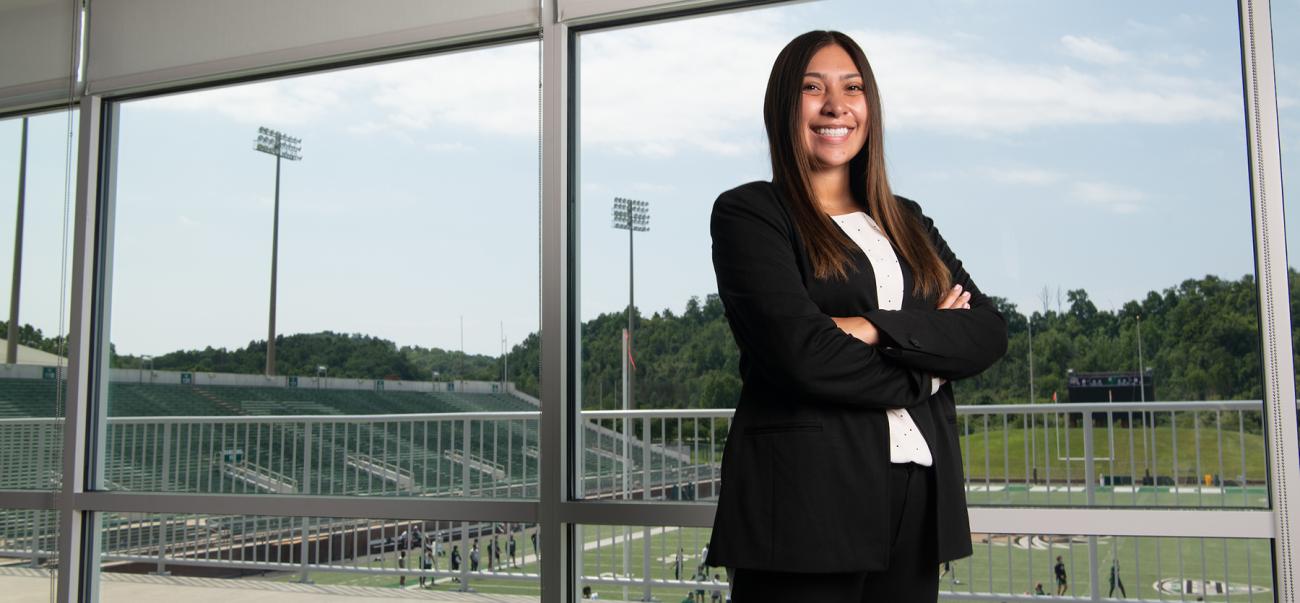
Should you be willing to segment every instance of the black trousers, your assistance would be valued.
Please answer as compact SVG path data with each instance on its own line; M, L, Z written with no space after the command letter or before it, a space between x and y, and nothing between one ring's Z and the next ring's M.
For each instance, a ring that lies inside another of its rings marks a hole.
M791 602L812 601L831 603L927 603L937 601L938 584L937 536L933 520L935 503L933 468L907 463L891 465L891 521L893 532L889 569L883 571L847 573L796 573L738 568L733 573L732 594L735 603ZM799 554L817 555L820 551L800 551Z

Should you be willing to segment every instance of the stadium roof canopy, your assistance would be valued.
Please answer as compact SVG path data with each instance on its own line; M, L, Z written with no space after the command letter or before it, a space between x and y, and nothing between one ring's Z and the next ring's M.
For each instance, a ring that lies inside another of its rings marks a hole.
M66 366L66 361L63 357L27 346L21 345L18 346L18 352L16 363L24 365L57 366ZM0 338L0 348L7 347L7 341ZM4 357L0 354L0 358Z

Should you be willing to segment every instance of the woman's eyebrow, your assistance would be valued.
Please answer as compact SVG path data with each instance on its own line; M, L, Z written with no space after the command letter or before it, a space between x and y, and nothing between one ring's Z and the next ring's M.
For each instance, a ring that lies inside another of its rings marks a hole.
M806 77L815 77L819 79L831 79L821 72L807 72L803 75ZM862 78L861 74L856 72L839 75L841 80L857 78Z

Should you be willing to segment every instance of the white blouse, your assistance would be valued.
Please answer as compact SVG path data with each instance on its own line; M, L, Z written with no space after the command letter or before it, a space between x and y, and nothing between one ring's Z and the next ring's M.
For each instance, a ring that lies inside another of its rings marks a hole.
M898 259L891 245L872 218L860 211L831 217L848 236L863 250L870 262L875 277L879 307L886 310L901 310L903 291L902 274ZM892 463L903 463L912 462L926 466L932 465L933 461L928 444L906 409L888 409L886 413L888 418L890 438L890 459ZM931 378L932 392L937 391L942 382L939 378Z

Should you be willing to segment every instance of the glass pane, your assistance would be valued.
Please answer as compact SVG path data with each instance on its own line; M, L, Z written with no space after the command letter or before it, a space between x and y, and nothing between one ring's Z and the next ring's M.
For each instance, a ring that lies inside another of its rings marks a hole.
M33 603L51 601L57 561L57 512L44 510L10 509L0 509L0 589L4 589L6 601Z
M1094 573L1089 559L1097 559L1096 583L1105 597L1134 600L1215 600L1272 601L1271 545L1267 540L1247 539L1097 536L972 533L973 556L938 567L941 595L981 597L1043 594L1085 597L1092 596ZM716 590L721 601L729 594L728 576L722 568L709 568L700 563L709 541L709 529L674 526L617 526L585 525L578 527L584 547L579 583L603 599L683 601L702 590L707 601ZM1066 580L1062 587L1056 580L1057 557Z
M3 73L5 94L35 94L24 100L49 99L50 104L27 112L0 115L0 437L0 585L6 601L33 603L53 600L58 563L59 514L52 510L6 508L7 491L56 491L62 486L63 420L66 413L70 285L71 281L78 112L72 98L74 72L76 9L68 3L41 1L5 4L0 10L6 56L12 56ZM28 52L11 52L21 47Z
M974 555L941 567L940 593L963 594L1047 595L1148 600L1208 600L1273 601L1270 541L1258 539L1095 536L1015 534L972 534ZM1089 565L1095 557L1097 568Z
M539 599L538 565L535 544L536 525L509 523L360 519L350 518L144 514L105 514L102 529L101 600L110 601L177 598L183 592L185 601L228 601L233 589L245 590L245 596L273 597L278 601L318 601L322 595L346 596L366 601L404 597L438 598L435 592L473 591L491 595L517 595L523 601Z
M1290 199L1296 199L1295 184L1300 176L1300 40L1295 39L1300 33L1300 6L1295 3L1279 2L1270 4L1272 27L1275 81L1279 119L1279 131L1284 189L1284 195ZM1287 213L1287 256L1291 267L1289 271L1293 346L1300 343L1300 298L1300 275L1294 267L1295 258L1300 257L1300 223L1294 210ZM1296 362L1296 373L1300 376L1300 362Z
M702 590L705 600L721 601L730 596L726 571L721 568L709 568L702 563L710 536L710 529L673 526L626 526L582 525L577 527L578 541L584 546L579 569L579 587L585 595L589 588L593 598L624 601L653 600L678 603ZM711 599L714 590L719 592L717 599Z
M1268 508L1267 470L1263 439L1259 431L1263 418L1259 401L1227 401L1212 403L1183 402L1159 404L1108 404L1102 412L1064 412L1058 407L1041 406L1010 409L973 405L959 408L957 427L964 460L969 505L1158 507L1205 508Z
M58 488L62 437L61 421L65 400L68 315L67 298L71 275L72 176L78 115L69 109L18 116L0 120L0 214L7 225L0 228L0 305L9 311L0 320L0 384L0 465L9 469L0 474L0 489L48 490ZM15 285L19 294L14 305Z
M962 451L970 505L1007 505L1268 508L1254 259L1242 109L1239 36L1235 5L1212 2L1183 3L1174 11L1162 5L1034 3L999 8L831 0L588 32L579 35L579 205L581 385L584 497L703 500L717 496L721 454L742 389L734 311L717 292L709 227L714 201L724 190L771 177L762 108L765 86L777 52L797 34L834 23L864 47L880 90L889 182L893 192L917 201L1007 323L1010 344L1004 357L978 375L951 384L960 411L952 443ZM848 293L820 311L831 316L862 316L874 303ZM790 403L836 412L825 402L791 392ZM754 374L783 370L749 358ZM826 338L848 338L826 322ZM805 290L816 279L801 271Z
M117 148L111 319L112 358L104 487L114 490L411 496L535 497L538 471L538 274L537 47L535 42L486 48L134 101L116 106Z

